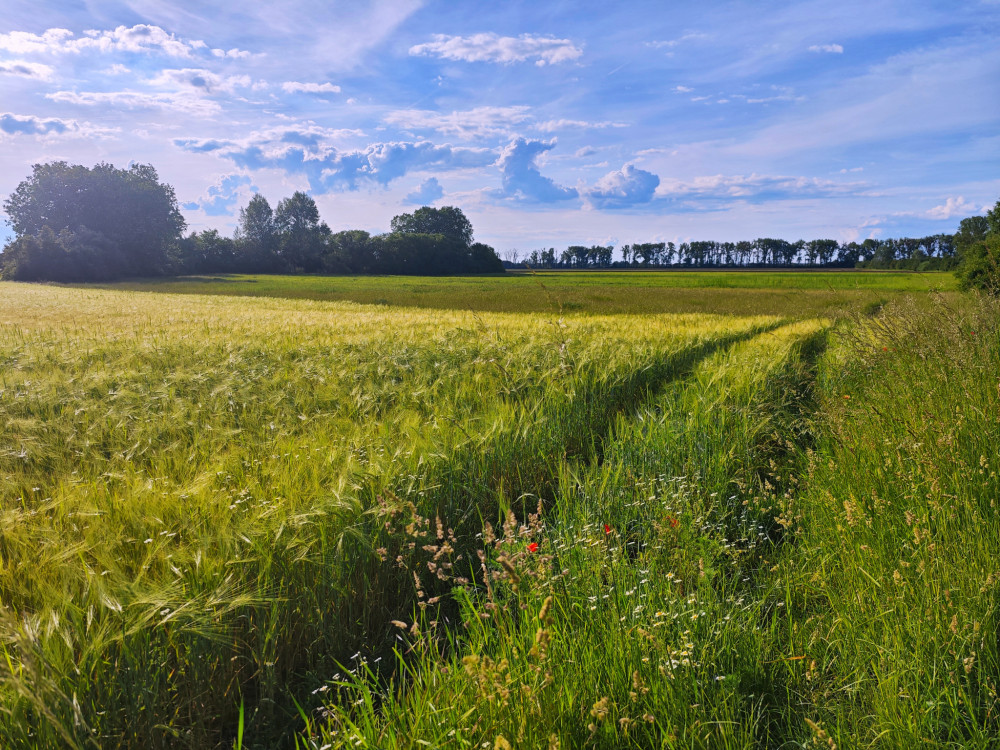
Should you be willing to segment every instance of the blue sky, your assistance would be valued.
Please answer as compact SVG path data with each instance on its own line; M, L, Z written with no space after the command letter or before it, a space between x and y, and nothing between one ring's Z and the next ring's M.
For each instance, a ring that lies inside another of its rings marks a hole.
M258 190L274 204L297 189L310 191L331 228L387 231L391 217L419 205L459 205L471 218L478 238L503 252L580 244L770 237L852 239L951 232L962 217L982 212L1000 197L1000 4L997 0L871 0L643 2L427 0L220 2L167 2L163 0L7 0L0 21L0 197L9 194L35 163L59 159L82 164L148 162L175 188L190 228L232 230L241 207Z

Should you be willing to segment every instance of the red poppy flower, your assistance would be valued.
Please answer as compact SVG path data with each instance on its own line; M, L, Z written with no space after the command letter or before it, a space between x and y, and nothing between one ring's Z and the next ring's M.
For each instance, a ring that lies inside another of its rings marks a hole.
M535 542L531 543L527 545L527 550L532 553L536 552L539 548L539 544Z
M676 518L672 516L668 516L668 520L672 528L677 528L679 525L679 520Z
M604 524L604 531L606 535L611 533L612 532L612 528L609 524Z

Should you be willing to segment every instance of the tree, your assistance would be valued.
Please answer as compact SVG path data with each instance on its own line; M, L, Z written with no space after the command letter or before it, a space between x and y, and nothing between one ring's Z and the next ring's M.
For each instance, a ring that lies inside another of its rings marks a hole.
M413 214L403 214L395 216L391 222L391 232L398 233L441 234L468 247L473 243L473 229L471 223L459 208L449 206L440 208L426 207L418 208Z
M228 273L241 271L241 258L237 251L238 245L236 240L224 237L214 228L197 233L193 233L178 244L173 266L175 272L183 274Z
M65 229L57 234L46 224L39 232L19 236L6 246L1 256L0 278L27 281L55 281L62 282L111 280L120 276L125 260L117 244L103 235L83 227L75 232Z
M280 264L278 257L278 237L274 219L274 213L267 199L258 193L253 195L246 207L240 210L240 215L235 234L235 241L237 245L238 265L241 270L247 272L262 272L279 270Z
M963 290L978 289L992 295L1000 295L1000 199L984 217L971 217L962 221L958 232L955 237L955 245L961 256L961 262L956 272Z
M75 247L74 253L80 260L89 253L79 243L91 242L91 262L103 263L101 253L113 250L114 260L110 270L114 277L156 275L167 271L169 250L179 239L186 224L179 211L173 187L160 182L156 170L150 165L137 164L125 169L116 169L112 164L100 163L91 168L59 162L33 165L31 176L20 183L3 205L18 240L23 241L18 251L23 266L24 255L53 241L47 234L44 242L32 244L25 238L40 237L45 227L60 238L63 247ZM47 270L35 263L39 278L52 278L63 271L54 268ZM72 241L66 232L80 235Z
M377 273L377 268L373 245L370 234L366 231L360 230L348 230L333 234L328 241L329 250L326 256L324 271L335 273L340 273L344 272L358 274Z
M284 262L288 264L291 269L312 272L318 271L322 267L327 241L331 234L329 227L320 221L318 208L314 199L304 192L297 191L289 198L283 199L277 206L274 213L274 226L279 239L279 254Z

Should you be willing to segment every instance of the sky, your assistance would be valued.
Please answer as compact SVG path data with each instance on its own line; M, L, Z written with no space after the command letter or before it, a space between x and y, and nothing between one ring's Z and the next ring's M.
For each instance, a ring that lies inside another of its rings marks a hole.
M0 20L0 199L7 197L37 162L152 164L174 189L190 230L234 231L241 207L258 191L274 205L298 189L310 193L330 228L387 232L392 217L423 205L460 207L472 221L478 240L492 244L502 256L549 247L658 241L831 238L843 241L952 232L963 217L983 213L1000 198L1000 0L655 0L532 0L275 0L256 2L137 0L5 0Z

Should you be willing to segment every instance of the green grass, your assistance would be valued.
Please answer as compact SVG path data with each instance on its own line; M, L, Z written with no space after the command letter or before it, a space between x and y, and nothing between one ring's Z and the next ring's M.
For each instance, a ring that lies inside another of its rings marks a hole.
M997 512L1000 430L1000 310L988 300L897 289L828 291L855 316L812 318L783 297L810 290L680 289L728 313L738 295L752 292L785 315L655 314L464 311L279 298L0 284L0 748L521 747L992 747L998 734L1000 535ZM622 307L641 290L610 285L631 277L651 283L663 273L546 275L549 298L561 300L597 284ZM463 301L463 285L508 283L493 279L362 279L371 289L423 285ZM347 279L261 277L257 284L335 284ZM899 286L924 277L908 274L857 274ZM538 291L539 278L514 277L513 282Z
M107 288L182 293L280 297L439 309L463 309L480 311L609 314L630 314L700 312L745 315L765 314L804 317L832 315L848 307L884 302L906 293L949 292L957 288L953 274L871 271L807 271L785 272L763 271L606 271L598 272L542 271L536 273L514 272L501 276L455 277L204 276L117 283Z

